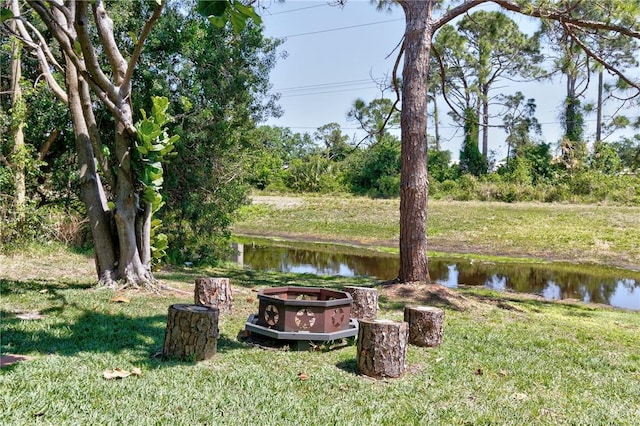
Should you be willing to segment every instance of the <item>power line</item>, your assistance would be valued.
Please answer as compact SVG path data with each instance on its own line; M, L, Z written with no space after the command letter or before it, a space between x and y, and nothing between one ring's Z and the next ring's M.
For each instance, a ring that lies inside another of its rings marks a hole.
M279 92L296 91L310 89L331 87L334 86L342 86L356 84L369 83L373 81L370 79L360 79L358 80L352 80L340 82L324 83L303 86L299 86L279 89L274 89L274 91Z
M356 87L344 89L335 90L331 90L318 92L303 93L295 94L284 94L280 97L285 98L292 97L309 96L322 95L327 94L344 92L357 90L374 89L378 87L374 85L372 86Z
M298 8L279 12L272 13L268 14L271 16L289 13L315 8L328 6L328 4L318 4L320 5L315 5Z
M392 22L402 21L405 20L401 18L399 19L395 19L368 23L349 26L335 28L303 33L295 34L285 36L273 37L276 38L291 38L312 35L323 33L338 31L344 30L375 25Z

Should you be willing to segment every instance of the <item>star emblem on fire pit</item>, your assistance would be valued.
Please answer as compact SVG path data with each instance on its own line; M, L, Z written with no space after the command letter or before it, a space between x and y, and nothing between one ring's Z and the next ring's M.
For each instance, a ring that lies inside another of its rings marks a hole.
M344 311L342 308L338 308L333 310L333 312L331 316L332 323L334 327L334 328L338 328L340 326L344 323L345 317Z
M298 311L295 318L295 323L301 330L305 330L311 328L315 323L316 319L314 313L309 311L309 310L305 308Z
M276 325L279 321L279 312L276 306L272 305L268 305L265 309L264 314L264 320L271 326Z

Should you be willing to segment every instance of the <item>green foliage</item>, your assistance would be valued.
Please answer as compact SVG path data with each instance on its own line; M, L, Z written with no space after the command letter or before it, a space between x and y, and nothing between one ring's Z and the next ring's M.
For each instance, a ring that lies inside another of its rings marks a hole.
M637 134L631 138L627 137L611 144L616 151L620 159L622 167L630 171L638 171L640 168L640 134Z
M28 200L26 204L19 208L14 205L12 197L0 196L0 251L21 250L32 243L41 244L47 244L55 242L74 248L85 248L90 242L90 235L84 219L82 208L78 202L74 202L71 206L60 206L56 205L38 206L35 200ZM0 167L0 178L2 169Z
M274 95L269 94L269 72L275 64L280 41L265 38L260 27L248 19L245 29L236 35L231 25L218 28L191 8L183 7L184 3L170 2L155 26L145 47L141 63L155 64L152 68L141 68L134 84L134 106L149 110L149 96L164 96L170 99L172 115L177 118L173 131L181 137L175 144L175 156L170 158L164 171L165 206L158 213L168 240L168 259L172 262L216 263L223 258L228 245L229 230L238 208L246 202L247 182L252 181L259 185L277 185L281 169L271 173L267 168L277 169L276 163L261 159L262 153L271 151L271 144L257 150L263 141L272 141L271 135L261 135L256 130L256 123L279 113Z
M288 167L286 176L287 182L287 187L296 192L308 192L329 193L341 190L341 173L339 165L331 161L321 154L315 154L302 158L293 159Z
M475 176L479 176L486 174L488 166L487 162L483 157L478 147L479 133L479 126L478 117L475 111L471 107L465 110L464 133L464 139L462 149L460 152L459 161L460 168L463 174L471 174Z
M164 204L161 192L164 183L163 172L163 165L169 155L175 148L175 144L179 139L179 135L170 136L164 128L170 119L167 113L169 103L167 97L153 97L151 114L148 118L145 111L141 109L142 119L136 123L137 139L135 146L137 153L134 157L133 165L138 175L139 182L142 186L142 200L151 206L152 215L158 211ZM161 219L152 219L150 240L153 263L158 264L166 255L166 251L168 247L167 236L159 232L162 223Z
M565 130L565 137L572 142L579 142L583 140L584 126L585 125L580 100L570 96L565 99L565 109L562 118L563 126Z
M229 21L236 33L241 33L246 27L248 19L251 19L256 25L260 25L262 21L260 17L255 12L252 6L247 6L243 4L238 0L198 0L197 7L198 12L203 16L207 17L212 24L219 28L224 27Z
M13 12L9 9L2 7L4 8L0 8L0 24L4 23L5 21L10 19L14 17Z
M430 184L437 182L444 182L444 181L458 178L460 173L460 168L451 165L451 152L446 150L439 150L434 147L430 147L428 151L428 171Z
M356 194L387 198L399 196L400 187L400 159L401 145L399 140L394 136L386 135L377 142L363 150L359 150L350 157L345 168L345 182L352 192Z
M246 179L248 184L257 189L262 190L285 190L285 180L287 173L284 168L284 162L279 156L272 152L264 151L259 155L249 164L250 170Z
M400 125L400 116L398 110L393 108L393 101L386 98L379 98L372 101L367 104L363 99L356 99L351 109L346 116L348 120L357 122L361 129L367 133L370 142L379 141L389 134L389 129L396 128Z
M623 165L621 160L613 145L602 141L596 141L594 145L593 152L590 159L590 168L593 170L598 171L604 174L615 174L621 172L623 168Z
M336 161L343 161L347 156L351 148L347 142L349 138L345 135L343 135L339 123L329 123L318 128L314 135L315 140L325 146L325 155L329 160Z

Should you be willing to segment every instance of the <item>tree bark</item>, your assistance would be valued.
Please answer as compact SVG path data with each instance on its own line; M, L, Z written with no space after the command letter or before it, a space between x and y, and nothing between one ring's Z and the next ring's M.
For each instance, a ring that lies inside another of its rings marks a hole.
M408 324L404 322L396 322L388 320L360 320L357 343L357 368L360 373L374 378L395 377L401 376L406 368L406 358L408 342Z
M217 309L208 307L184 304L176 304L169 307L163 349L163 359L176 358L183 360L193 358L197 362L211 358L217 352L218 320L219 313Z
M438 307L420 306L405 306L404 311L404 321L408 323L409 327L409 343L417 346L430 347L435 347L441 344L443 335L444 311Z
M399 0L404 11L406 20L401 120L401 136L402 142L401 157L400 218L400 265L399 278L401 282L430 282L427 261L427 240L426 229L428 190L427 167L427 99L429 58L431 46L432 28L431 18L435 0L419 1Z
M83 114L78 87L80 78L73 62L67 59L66 64L66 81L69 109L71 114L76 142L76 148L80 170L81 197L86 207L94 244L94 251L96 259L96 266L99 282L103 285L113 285L115 279L116 251L112 240L106 201L95 165L93 151L85 119Z
M198 278L195 280L194 299L195 304L219 309L222 313L231 313L233 309L233 300L232 291L229 278Z
M489 123L489 85L485 84L482 88L482 155L486 162L488 160L488 145Z
M364 320L375 320L377 316L378 306L378 293L376 289L367 287L346 286L343 290L352 296L353 302L351 308L351 317Z
M14 204L20 213L26 201L26 189L25 166L23 158L25 149L24 134L24 121L23 108L21 107L24 103L20 81L22 77L22 68L21 49L20 42L14 37L11 43L11 80L12 100L11 104L14 115L18 115L18 120L14 120L14 128L12 129L13 143L12 152L17 160L13 162L14 170L15 194ZM10 7L15 17L20 15L18 0L12 0ZM17 20L12 20L10 24L12 32L17 32Z
M603 70L601 67L598 71L598 91L597 102L596 115L597 113L596 120L596 136L595 141L597 142L601 141L602 135L602 120L603 98Z

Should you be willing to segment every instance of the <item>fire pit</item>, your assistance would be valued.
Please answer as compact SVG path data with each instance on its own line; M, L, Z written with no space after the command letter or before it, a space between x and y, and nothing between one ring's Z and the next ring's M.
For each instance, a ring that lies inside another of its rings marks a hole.
M350 318L352 299L351 294L341 291L321 288L291 287L277 287L260 290L258 294L259 304L258 314L250 316L246 324L246 330L278 339L289 340L326 341L355 336L358 331L358 322Z

